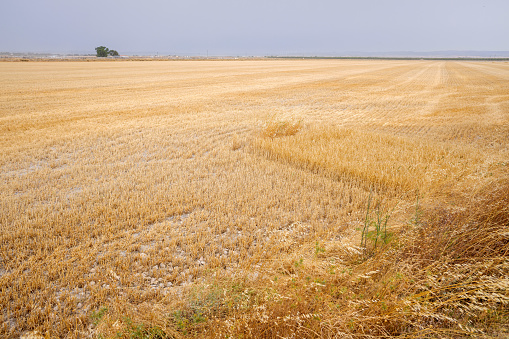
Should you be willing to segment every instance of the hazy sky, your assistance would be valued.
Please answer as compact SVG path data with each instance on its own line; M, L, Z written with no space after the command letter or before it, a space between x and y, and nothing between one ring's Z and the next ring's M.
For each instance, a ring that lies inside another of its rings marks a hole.
M0 0L0 51L22 52L95 53L94 48L102 44L123 54L175 54L206 55L232 55L339 54L350 51L368 52L462 50L509 50L509 0L260 0L178 0Z

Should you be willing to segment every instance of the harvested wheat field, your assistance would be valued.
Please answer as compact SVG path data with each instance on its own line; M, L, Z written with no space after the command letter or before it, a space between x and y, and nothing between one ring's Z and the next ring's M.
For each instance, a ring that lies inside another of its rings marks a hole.
M346 60L240 60L230 61L14 62L0 62L0 337L15 338L22 336L76 338L171 338L204 337L256 338L509 337L509 62Z

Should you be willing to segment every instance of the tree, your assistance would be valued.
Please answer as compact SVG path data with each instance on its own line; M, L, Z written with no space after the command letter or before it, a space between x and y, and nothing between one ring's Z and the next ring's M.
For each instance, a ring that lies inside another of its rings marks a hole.
M110 50L106 47L104 46L100 46L95 48L97 55L97 57L107 57Z
M109 53L110 56L119 56L119 53L115 50L110 50Z

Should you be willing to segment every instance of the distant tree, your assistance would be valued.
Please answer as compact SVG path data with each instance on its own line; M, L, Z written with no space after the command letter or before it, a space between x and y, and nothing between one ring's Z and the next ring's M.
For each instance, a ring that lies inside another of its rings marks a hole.
M107 57L110 52L110 51L107 47L103 46L100 46L95 48L97 55L97 57Z
M110 50L109 53L110 56L119 56L119 53L115 50Z

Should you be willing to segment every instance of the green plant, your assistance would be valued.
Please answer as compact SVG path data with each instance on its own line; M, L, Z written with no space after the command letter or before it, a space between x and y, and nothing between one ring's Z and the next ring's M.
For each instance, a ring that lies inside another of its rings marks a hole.
M411 224L415 226L418 226L420 223L421 212L419 204L419 193L417 190L416 195L416 204L415 209L414 216L411 220Z
M315 246L315 255L319 255L321 253L325 253L325 248L321 246L320 245L318 241L316 241Z
M381 241L386 245L389 241L392 234L387 232L387 224L389 220L391 212L385 212L382 207L382 203L378 200L373 210L371 210L372 190L371 190L369 195L365 218L361 236L361 242L360 246L364 248L367 255L372 255Z
M175 322L177 329L181 331L184 335L188 333L187 332L189 327L189 320L182 311L178 310L173 313L173 321Z
M228 303L224 300L223 296L224 290L218 286L213 286L210 288L203 289L197 288L192 291L189 297L190 298L184 309L175 311L172 315L173 321L177 329L182 333L186 335L195 330L196 325L207 322L209 317L213 317L222 312ZM228 291L228 295L233 297L232 306L240 303L236 300L236 296L241 295L241 286L235 282Z
M107 313L108 309L109 308L103 307L96 311L93 311L91 315L92 316L90 316L94 325L98 325L104 315Z
M117 337L125 337L133 339L162 339L167 337L162 329L156 326L148 326L141 324L134 324L130 318L126 317L123 320L123 322L126 326L122 332L117 333Z
M300 258L299 261L295 261L294 264L294 265L296 268L303 267L303 258Z

